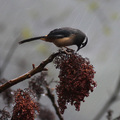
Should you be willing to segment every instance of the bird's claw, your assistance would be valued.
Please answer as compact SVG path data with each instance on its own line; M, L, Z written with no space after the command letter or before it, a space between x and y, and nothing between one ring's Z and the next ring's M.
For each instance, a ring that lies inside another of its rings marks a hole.
M67 47L62 47L62 49L61 47L62 51L69 55L71 55L73 50L74 49L71 49ZM67 51L70 50L69 52ZM67 49L64 49L65 48Z

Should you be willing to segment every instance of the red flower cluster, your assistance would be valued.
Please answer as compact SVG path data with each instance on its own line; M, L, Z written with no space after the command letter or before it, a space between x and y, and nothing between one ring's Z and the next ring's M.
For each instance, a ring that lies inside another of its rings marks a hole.
M64 54L62 53L55 58L54 63L56 64L56 68L59 68L60 70L59 76L60 80L58 85L56 86L56 90L58 97L58 102L60 110L60 111L63 115L65 109L67 108L67 103L71 103L70 104L75 106L77 111L81 110L80 109L80 104L82 100L84 103L84 98L89 96L89 91L93 92L93 88L97 86L96 82L94 81L93 80L95 72L93 69L93 67L90 63L89 59L85 58L84 58L80 55L79 55L73 51L71 51L71 54Z
M37 106L39 106L34 100L33 101L34 95L32 99L32 95L31 91L27 90L24 91L20 89L18 89L15 93L15 105L13 111L12 120L34 120L35 110L38 112L39 112L39 107Z

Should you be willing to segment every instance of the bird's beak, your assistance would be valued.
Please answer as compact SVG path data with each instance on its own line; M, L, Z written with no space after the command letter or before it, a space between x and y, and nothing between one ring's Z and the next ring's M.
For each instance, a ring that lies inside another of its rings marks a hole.
M78 50L82 47L78 46L76 47L78 47L77 51L80 51Z

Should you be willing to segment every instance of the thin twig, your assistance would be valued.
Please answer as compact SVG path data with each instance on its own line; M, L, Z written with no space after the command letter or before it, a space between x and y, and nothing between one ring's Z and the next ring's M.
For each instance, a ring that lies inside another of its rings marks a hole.
M53 59L61 52L56 52L58 53L53 53L53 54L49 56L50 57L41 63L41 64L30 71L14 79L10 80L4 84L0 86L0 93L12 86L22 81L24 81L24 80L29 78L35 74L44 70L44 67L49 63L53 61Z
M108 109L113 103L117 100L120 89L120 76L116 87L116 88L114 92L110 98L103 107L93 120L100 120L100 119Z
M50 89L47 85L46 87L47 93L48 98L50 99L55 110L57 115L58 115L58 116L60 120L64 120L60 113L59 109L56 104L55 102L55 98L53 94L52 94Z

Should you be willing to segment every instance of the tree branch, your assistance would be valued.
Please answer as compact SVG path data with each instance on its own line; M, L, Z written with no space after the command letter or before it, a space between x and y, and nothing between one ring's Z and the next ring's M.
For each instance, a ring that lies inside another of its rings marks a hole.
M50 99L55 110L57 115L58 115L58 116L60 120L64 120L60 113L59 109L56 104L55 102L55 98L53 94L51 92L49 87L47 86L46 85L47 95L49 99Z
M35 74L44 70L44 68L48 63L52 62L55 57L59 54L61 53L59 52L55 53L53 53L53 54L49 56L49 58L44 61L38 66L34 68L32 68L34 69L30 71L14 79L10 80L4 84L0 86L0 93L12 86L20 82L24 81L24 80L29 78Z

